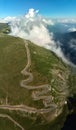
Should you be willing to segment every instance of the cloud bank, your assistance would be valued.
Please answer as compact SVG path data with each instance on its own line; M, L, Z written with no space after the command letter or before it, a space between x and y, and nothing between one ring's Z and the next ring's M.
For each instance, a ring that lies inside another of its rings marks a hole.
M76 18L60 18L62 19L57 19L56 22L61 23L66 23L64 24L70 23L74 23L72 24L76 23Z
M69 32L72 32L76 31L76 27L73 27L68 29Z
M60 48L58 40L57 42L54 41L53 34L51 31L50 33L47 27L48 25L53 26L54 26L55 22L55 20L49 19L43 17L39 14L39 10L29 9L29 10L24 16L20 17L7 17L1 20L0 21L1 22L9 22L11 29L11 34L9 35L17 36L25 39L30 40L36 44L38 45L46 48L49 49L55 53L56 53L57 56L63 59L63 61L69 64L73 65L73 64L69 62L71 61L68 61L62 52L61 48Z
M37 44L38 45L42 46L46 46L46 44L50 43L51 40L52 42L52 38L51 33L49 36L49 31L48 31L46 26L49 24L51 25L55 24L50 20L44 19L43 17L38 14L38 10L35 11L34 9L29 9L28 13L24 14L26 15L17 19L14 19L16 20L10 22L12 33L10 34L17 36L22 37L20 38L28 39Z

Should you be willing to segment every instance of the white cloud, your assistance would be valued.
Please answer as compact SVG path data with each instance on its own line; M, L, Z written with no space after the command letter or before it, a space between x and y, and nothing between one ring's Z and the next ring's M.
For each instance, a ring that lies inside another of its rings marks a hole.
M76 28L74 27L68 29L69 32L73 32L76 31Z
M42 24L38 25L40 26L35 25L35 27L34 25L31 31L30 29L29 36L28 34L27 39L29 39L35 43L41 46L45 46L43 45L50 43L50 39L51 41L49 34L48 36L48 31L44 25Z
M67 60L63 54L61 49L59 45L58 48L53 38L53 33L49 33L48 28L47 30L47 25L49 25L53 26L54 24L55 19L54 21L50 19L47 19L43 17L41 15L40 16L38 12L40 11L36 10L36 11L33 9L29 9L28 13L25 14L27 15L20 17L16 17L18 18L14 17L13 18L11 17L7 17L3 19L2 18L3 22L10 22L11 31L12 31L10 35L18 36L22 38L30 40L36 44L38 45L46 48L49 49L55 53L56 53L56 55L63 59L63 61L69 64L71 63L68 61Z
M64 18L60 19L57 19L57 22L62 23L76 23L76 18Z
M35 11L32 7L31 9L29 9L28 13L24 16L27 18L29 18L32 17L30 18L35 17L35 15L40 11L38 10Z
M65 57L59 45L58 47L57 47L55 42L53 40L52 43L49 44L44 47L48 49L49 49L53 52L60 58L64 61L62 62L66 62L65 63L72 66L76 68L76 64L75 66L71 61L70 63L70 60Z
M76 50L76 39L71 39L69 42L70 49L71 48L75 50Z
M43 19L43 22L49 25L54 25L54 21L50 19L45 20L47 19Z
M38 14L38 10L35 11L34 9L29 9L28 13L24 16L19 18L17 18L10 23L12 32L11 35L19 36L19 37L30 40L38 45L42 46L46 46L44 45L50 43L50 42L52 39L50 35L49 36L49 32L46 26L49 24L52 26L53 24L52 20L49 20L44 18L40 15Z
M7 23L13 21L17 20L16 19L16 17L12 17L8 16L8 17L0 19L0 23Z

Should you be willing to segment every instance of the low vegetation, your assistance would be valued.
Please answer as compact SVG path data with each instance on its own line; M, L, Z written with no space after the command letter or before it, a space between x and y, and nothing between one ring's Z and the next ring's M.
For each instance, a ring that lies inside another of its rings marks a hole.
M4 104L15 105L21 105L21 104L30 106L38 108L42 108L44 107L42 102L41 100L37 101L33 101L32 96L31 98L32 90L30 91L26 89L21 87L20 84L21 80L22 80L28 77L26 77L21 74L21 72L25 67L27 63L27 58L24 40L17 37L15 37L9 36L1 33L0 36L0 105L6 105ZM29 45L29 48L31 56L31 66L29 69L30 73L31 71L35 79L30 83L30 85L39 86L37 85L47 84L51 85L52 89L52 91L48 93L48 95L52 95L53 99L53 102L61 107L60 104L64 98L66 99L68 95L67 91L68 91L69 86L71 87L73 86L72 82L75 82L76 85L75 79L70 78L71 75L70 74L69 67L63 63L61 59L57 58L57 56L48 50L45 49L41 47L35 45L29 41L27 41ZM0 109L0 114L7 114L10 116L20 124L24 127L25 130L34 130L38 129L43 130L50 130L51 127L52 129L53 130L60 130L59 120L63 119L62 118L63 115L64 115L63 120L65 119L67 112L67 108L65 109L63 109L63 113L65 113L65 116L64 114L61 115L60 116L58 120L58 118L57 117L55 121L50 124L48 124L44 118L44 115L34 114L25 113L17 111L12 111ZM3 128L0 130L3 130L7 128L7 130L18 130L21 128L19 128L12 123L14 122L12 122L6 118L4 121L4 119L0 117L0 128ZM63 92L62 88L64 88L66 94L61 100L61 96ZM58 124L56 128L54 125L54 123ZM68 84L70 84L71 82L72 86Z
M11 30L9 25L5 23L0 23L0 33L3 33L8 34Z

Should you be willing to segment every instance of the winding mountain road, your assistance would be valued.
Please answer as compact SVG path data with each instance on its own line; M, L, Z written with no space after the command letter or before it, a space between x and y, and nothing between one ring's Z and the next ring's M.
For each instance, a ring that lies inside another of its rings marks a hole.
M28 78L24 80L22 80L20 84L21 86L22 87L23 87L29 90L34 90L34 93L35 93L35 89L37 91L38 90L39 92L39 89L43 89L43 90L41 93L41 90L39 95L35 96L37 95L35 94L32 94L33 99L36 100L34 99L39 100L41 100L39 99L43 100L43 103L45 107L44 101L45 103L46 101L46 105L49 99L51 100L50 96L51 98L50 94L49 96L46 95L45 97L44 93L47 94L48 92L49 90L50 92L49 87L51 88L52 87L48 84L45 84L37 86L30 86L27 84L33 81L33 75L30 71L29 73L29 69L31 65L31 60L30 51L28 45L28 44L25 40L24 43L25 41L25 46L27 54L27 65L25 67L21 72L23 75L28 76ZM50 102L51 104L49 105L50 107L49 111L50 109L51 111L51 106L53 106L53 107L55 110L57 106L55 106L57 105ZM44 109L47 111L45 108ZM52 103L53 105L51 105ZM39 109L38 111L40 111ZM42 96L41 94L42 93Z
M31 65L31 59L30 52L28 46L28 44L25 40L24 43L25 41L25 46L27 54L27 64L23 70L20 72L24 75L29 77L28 78L24 80L22 80L20 84L22 88L23 87L29 90L31 90L43 88L48 88L48 84L46 84L38 86L30 86L27 84L33 81L33 74L32 73L28 71Z
M30 71L29 73L29 69L31 65L31 59L30 52L27 41L23 41L25 42L25 46L27 54L27 64L23 70L22 69L21 74L26 75L24 76L28 76L24 81L23 79L20 83L20 86L25 88L26 89L30 90L28 91L32 90L32 93L31 98L33 98L33 100L42 100L44 105L44 108L40 109L35 108L25 105L7 105L9 104L0 105L0 109L8 110L6 109L14 111L14 110L18 111L17 110L19 111L31 113L38 113L42 114L51 112L56 110L57 109L57 105L55 104L51 101L51 96L49 95L48 97L47 93L52 89L49 90L49 86L50 88L52 87L48 85L50 84L45 84L37 86L33 86L27 85L33 81L33 75ZM0 114L0 117L7 118L10 120L19 127L23 130L25 130L22 126L13 119L8 115L2 114ZM37 92L37 90L39 94L39 90L40 91L40 95L38 95L36 96L35 92ZM42 93L40 90L38 89L42 89ZM46 96L44 95L45 93L46 95ZM34 96L33 94L34 91ZM46 91L47 89L48 91Z

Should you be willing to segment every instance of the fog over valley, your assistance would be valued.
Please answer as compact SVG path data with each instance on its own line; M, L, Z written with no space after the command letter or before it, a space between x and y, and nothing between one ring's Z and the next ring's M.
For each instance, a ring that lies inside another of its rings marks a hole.
M9 17L9 16L3 19L0 19L0 23L1 22L5 23L4 22L9 24L11 28L11 32L10 35L17 36L31 41L38 45L46 48L54 52L59 57L63 59L63 61L75 67L76 61L76 37L75 39L76 31L76 19L56 19L46 18L42 16L39 14L39 10L35 10L32 8L27 12L26 12L24 16L16 17ZM74 33L69 33L72 32Z

